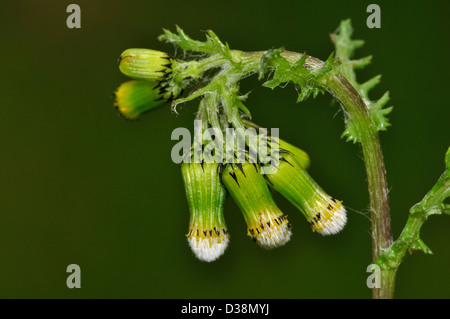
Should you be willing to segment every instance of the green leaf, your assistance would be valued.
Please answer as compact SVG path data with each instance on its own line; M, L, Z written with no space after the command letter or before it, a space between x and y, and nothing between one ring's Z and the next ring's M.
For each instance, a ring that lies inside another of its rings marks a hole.
M285 48L277 48L279 49L274 49L266 51L263 55L260 60L259 69L259 74L258 79L261 80L263 79L265 73L269 70L270 62L275 58L279 57L282 51L283 53L284 49Z
M355 125L354 122L347 118L346 121L346 126L344 131L341 136L341 138L347 137L346 138L347 142L351 142L356 143L360 141L359 136L359 134Z
M236 57L231 54L230 49L228 43L222 43L222 42L219 38L212 30L208 30L207 32L208 36L207 38L207 42L211 48L215 48L217 52L222 54L225 58L234 63L238 63L240 62Z
M292 82L300 86L299 94L297 102L305 101L311 95L315 98L319 93L323 93L325 91L321 88L320 79L331 71L337 69L338 62L331 53L329 57L321 67L315 70L312 70L305 67L306 62L308 57L306 53L302 54L298 60L292 63L288 61L281 55L284 51L284 47L278 49L266 51L261 59L259 70L259 78L262 79L265 73L272 69L274 72L271 79L262 84L264 86L273 89L284 83Z
M340 25L337 33L331 36L331 38L335 45L336 55L341 62L340 71L358 92L366 104L372 116L375 125L378 131L385 131L390 125L389 121L386 115L392 111L393 107L383 108L389 100L389 94L387 91L379 100L373 101L369 98L369 91L380 83L381 75L378 75L367 81L361 84L356 80L356 75L355 70L363 68L371 62L373 56L369 56L355 60L351 60L355 50L361 47L365 42L361 40L354 40L351 38L353 31L350 20L343 20ZM359 141L358 135L350 118L346 120L346 128L342 136L353 142Z
M389 92L386 92L379 100L375 102L371 102L370 109L374 122L376 126L379 131L385 131L390 124L388 118L385 116L388 114L392 111L393 107L383 108L384 105L388 102L390 98L389 96Z
M157 38L161 41L167 42L176 45L182 49L186 51L192 51L205 53L210 54L221 54L225 57L231 61L237 63L236 58L231 55L230 50L227 44L222 43L218 37L213 31L209 30L207 32L207 38L204 42L191 39L190 37L186 35L180 27L176 26L177 34L165 29L163 29L164 34L161 35Z
M370 64L372 60L372 56L366 56L368 57L361 58L357 60L353 60L351 61L353 69L361 69L365 67L369 64Z
M359 88L360 94L363 95L363 98L368 98L366 95L370 90L380 83L381 77L381 75L378 75L361 84L357 84L357 85Z

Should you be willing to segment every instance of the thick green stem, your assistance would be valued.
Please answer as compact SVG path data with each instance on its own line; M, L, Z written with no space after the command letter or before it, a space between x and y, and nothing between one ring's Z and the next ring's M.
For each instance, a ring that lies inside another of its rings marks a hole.
M390 218L390 210L388 202L388 191L384 163L383 156L377 131L366 105L354 88L342 75L338 74L330 79L327 83L326 89L339 100L343 105L357 128L361 143L365 162L370 202L370 207L372 226L372 256L374 261L386 250L391 246L392 240ZM382 284L380 288L373 288L373 298L393 298L393 292L395 273L391 273L385 272L382 276L381 280Z

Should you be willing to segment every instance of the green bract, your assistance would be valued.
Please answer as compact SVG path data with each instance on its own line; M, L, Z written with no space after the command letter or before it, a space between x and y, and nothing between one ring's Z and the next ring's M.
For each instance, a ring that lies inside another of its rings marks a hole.
M185 190L190 212L190 222L187 237L190 246L195 255L201 260L209 262L217 259L224 253L229 241L229 237L223 213L223 209L226 192L221 182L219 174L220 166L215 163L182 163L181 169Z
M133 79L142 80L161 81L169 77L172 73L172 64L176 62L166 53L158 51L146 49L128 49L123 52L119 58L119 68L123 74Z
M309 156L306 152L299 148L281 139L272 137L270 141L275 143L278 142L279 148L281 152L286 151L292 154L297 162L305 169L308 169L310 166L310 160Z
M248 162L243 164L228 164L224 170L222 178L227 189L243 213L248 229L247 235L251 236L259 245L265 248L273 248L283 245L290 240L291 232L291 227L285 214L278 208L273 199L264 178L260 173L259 166Z
M159 83L155 82L133 80L122 83L115 92L115 105L121 114L128 119L135 119L145 112L152 110L160 106L165 102L160 87Z

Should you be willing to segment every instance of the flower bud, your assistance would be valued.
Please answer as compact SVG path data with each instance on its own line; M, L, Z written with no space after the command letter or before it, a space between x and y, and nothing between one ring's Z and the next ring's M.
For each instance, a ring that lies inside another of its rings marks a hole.
M216 163L182 163L181 170L190 211L190 220L189 229L187 235L188 242L192 250L198 259L209 262L213 261L220 257L224 252L229 242L229 236L223 214L223 209L226 191L221 182L220 177L220 166Z
M290 239L291 233L291 228L286 215L284 215L274 202L269 189L261 173L257 164L251 164L247 162L243 164L228 164L224 170L222 175L222 179L227 189L243 213L248 229L247 235L251 236L257 244L268 249L284 245Z
M115 92L115 106L124 117L128 119L135 119L145 112L152 110L160 106L165 102L163 96L160 92L160 89L157 83L153 82L132 80L121 84Z
M154 50L146 49L128 49L123 52L119 58L119 68L123 74L133 79L142 80L161 81L167 78L172 72L172 64L176 62L166 53Z
M275 137L271 137L270 140L271 143L278 143L279 145L280 152L287 151L291 153L294 157L297 162L305 169L308 169L310 166L310 160L309 156L306 152L299 148L291 144L290 144L283 140Z
M347 220L346 211L341 201L338 201L326 194L314 180L310 176L302 166L297 162L295 157L290 153L282 153L279 162L279 167L276 173L266 175L269 184L278 192L286 198L301 211L312 227L313 231L317 231L323 235L328 235L337 233L342 230L345 225Z

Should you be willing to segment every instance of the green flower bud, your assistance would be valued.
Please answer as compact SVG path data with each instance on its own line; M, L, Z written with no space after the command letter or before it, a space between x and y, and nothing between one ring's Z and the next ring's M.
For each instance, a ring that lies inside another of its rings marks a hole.
M281 153L279 168L275 173L266 175L267 181L272 187L286 198L302 212L311 226L313 230L325 235L335 234L342 230L345 225L347 220L346 211L341 201L338 201L326 194L297 161L295 157L290 153Z
M310 160L309 156L306 152L299 148L281 139L275 138L271 138L272 143L273 142L278 142L280 151L285 150L289 152L294 156L296 161L305 169L308 169L310 166Z
M192 250L198 259L209 262L214 261L222 255L227 247L229 242L229 236L223 214L223 208L226 195L226 191L221 182L220 177L220 166L216 163L182 163L181 168L185 189L190 211L190 220L189 229L187 235L188 242Z
M115 106L124 117L128 119L135 119L145 112L152 110L162 105L165 101L163 96L160 92L160 88L157 82L153 82L132 80L121 84L115 92Z
M260 172L259 165L247 163L241 164L228 164L224 170L222 176L222 180L227 189L243 213L248 229L247 235L251 236L257 244L268 249L284 245L290 239L291 233L291 227L287 219L287 216L282 213L275 203L263 176Z
M152 102L152 105L157 104L162 104L158 101L170 101L177 98L182 93L184 88L188 83L183 77L179 78L173 76L174 73L179 74L180 69L187 66L181 66L166 53L158 51L146 49L128 49L122 53L119 59L119 67L122 73L134 79L149 82L154 91L152 94L156 95L153 100L160 103Z
M166 53L148 49L128 49L123 52L119 58L119 67L122 73L130 78L140 80L163 81L172 73L172 64L176 62Z
M309 155L303 150L281 139L279 140L280 148L281 150L285 150L289 152L293 155L295 159L304 169L308 169L311 163L309 159Z

